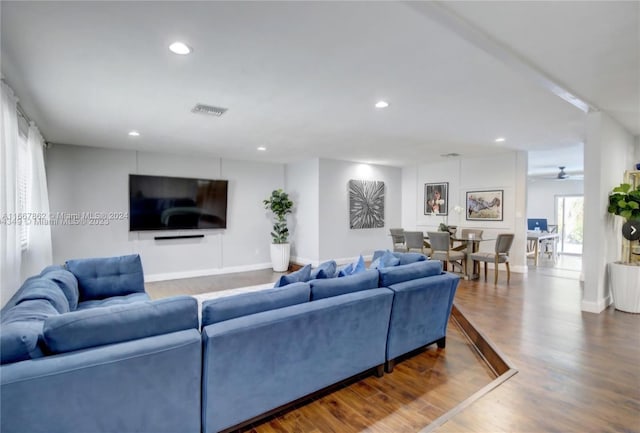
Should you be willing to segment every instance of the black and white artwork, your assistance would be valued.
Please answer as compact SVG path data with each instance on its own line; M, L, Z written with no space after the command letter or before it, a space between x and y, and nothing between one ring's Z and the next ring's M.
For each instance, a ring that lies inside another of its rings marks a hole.
M350 180L348 184L349 194L349 205L350 229L380 228L384 227L384 181Z

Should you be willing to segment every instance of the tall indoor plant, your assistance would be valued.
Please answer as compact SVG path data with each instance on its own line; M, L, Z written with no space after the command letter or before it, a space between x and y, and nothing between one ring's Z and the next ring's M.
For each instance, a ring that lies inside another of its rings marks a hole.
M640 262L632 260L633 249L630 241L623 238L622 243L622 261L609 263L609 275L614 305L616 309L627 312L640 313ZM623 183L615 187L609 197L608 212L623 218L627 221L640 221L640 185L635 189L631 183Z
M273 191L270 197L263 201L265 209L269 210L275 215L273 230L271 233L272 238L271 251L271 258L273 270L277 272L283 272L288 269L290 254L290 245L288 242L289 231L288 230L286 216L292 212L293 204L287 193L280 189Z

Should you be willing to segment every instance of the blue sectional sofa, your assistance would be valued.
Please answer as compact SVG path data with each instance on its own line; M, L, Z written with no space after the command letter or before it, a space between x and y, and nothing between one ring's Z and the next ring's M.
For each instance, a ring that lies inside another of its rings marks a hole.
M145 292L140 256L135 255L102 259L71 260L63 266L48 267L40 275L28 279L0 312L0 349L2 364L0 368L0 429L3 433L60 432L200 432L201 340L198 330L197 302L191 297L184 296L151 301Z
M242 426L317 391L366 372L391 372L397 358L434 342L444 348L448 320L459 277L442 271L441 261L429 261L423 255L376 252L373 269L365 270L360 263L339 270L330 262L310 273L310 266L277 282L280 287L205 301L202 308L202 327L200 331L196 299L184 296L151 301L145 292L141 261L137 255L101 259L70 260L63 266L52 266L27 281L0 312L0 382L0 432L118 432L218 432Z
M448 320L459 277L442 271L442 263L438 261L421 261L408 264L364 271L353 275L294 283L256 294L250 293L207 301L203 305L203 433L211 433L239 427L300 398L375 367L380 375L383 363L391 371L396 358L433 342L444 348Z

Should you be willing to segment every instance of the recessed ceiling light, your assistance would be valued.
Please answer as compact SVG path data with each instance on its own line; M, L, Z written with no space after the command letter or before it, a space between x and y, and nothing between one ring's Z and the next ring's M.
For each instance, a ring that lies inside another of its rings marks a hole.
M389 103L387 101L381 100L375 104L376 109L377 108L385 108L389 106Z
M262 146L260 146L256 149L259 151L266 151L266 147Z
M128 131L128 135L133 137L137 137L140 136L140 133L137 131L133 130L129 132Z
M181 55L185 55L190 54L192 50L189 46L182 42L178 41L176 41L169 46L170 51L174 52L173 53Z
M505 138L501 137L497 138L496 137L495 142L504 142L505 140Z

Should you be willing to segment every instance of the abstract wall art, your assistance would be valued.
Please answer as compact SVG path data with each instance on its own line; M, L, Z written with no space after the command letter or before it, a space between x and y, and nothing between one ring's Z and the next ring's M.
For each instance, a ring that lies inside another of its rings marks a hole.
M349 205L349 217L351 229L380 228L384 227L384 214L385 190L383 181L353 180L348 181Z

